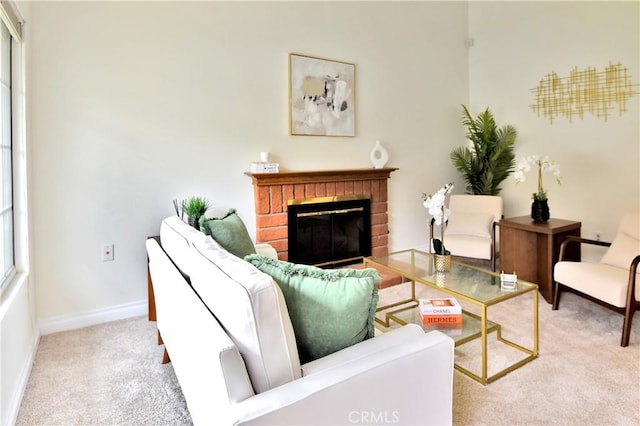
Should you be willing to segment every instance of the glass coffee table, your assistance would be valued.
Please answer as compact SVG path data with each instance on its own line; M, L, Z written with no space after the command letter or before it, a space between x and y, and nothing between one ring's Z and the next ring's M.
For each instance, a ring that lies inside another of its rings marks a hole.
M376 321L388 328L392 321L401 325L413 323L423 326L427 331L438 329L448 334L454 339L456 347L480 338L481 372L477 374L456 362L454 368L484 385L492 382L536 358L538 354L538 285L519 280L514 289L504 291L501 287L499 274L454 261L449 272L435 272L433 254L413 249L390 253L386 256L364 257L364 267L371 267L388 271L401 276L412 284L409 297L377 308L377 312L384 311L384 320L376 317ZM418 308L418 299L416 295L416 282L442 293L441 297L454 297L460 302L467 302L480 312L474 313L464 310L462 328L451 330L422 324ZM532 333L532 347L527 347L503 337L501 324L488 319L488 308L530 292L533 294ZM498 342L523 353L523 357L491 375L488 375L488 335L494 331Z

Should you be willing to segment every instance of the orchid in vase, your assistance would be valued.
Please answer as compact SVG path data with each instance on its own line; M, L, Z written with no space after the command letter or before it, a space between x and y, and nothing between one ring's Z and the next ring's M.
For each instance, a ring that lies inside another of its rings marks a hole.
M536 155L533 155L523 158L519 161L514 176L516 183L525 182L525 173L531 170L532 167L537 167L538 183L537 191L532 194L533 202L531 208L531 216L534 222L544 223L548 221L550 217L547 194L544 188L542 178L543 172L550 171L555 178L558 184L561 184L560 168L556 163L547 156L543 157Z
M561 184L560 166L548 157L550 156L540 157L537 155L532 155L527 157L523 157L518 163L514 176L516 183L525 182L525 173L530 171L532 167L537 166L538 178L538 185L537 192L532 194L532 199L537 200L547 200L547 194L543 187L542 174L543 172L548 171L555 177L558 184Z
M424 206L432 217L435 224L439 226L441 232L440 239L434 238L433 243L435 254L442 255L451 255L450 251L445 248L444 241L444 234L445 226L450 214L450 210L445 205L446 196L451 192L454 186L452 182L447 184L432 195L427 195L423 193L422 196Z

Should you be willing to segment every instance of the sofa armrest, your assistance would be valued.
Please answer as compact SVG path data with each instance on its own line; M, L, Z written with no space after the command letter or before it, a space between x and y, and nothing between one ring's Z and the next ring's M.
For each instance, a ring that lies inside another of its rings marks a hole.
M313 374L321 373L326 370L343 364L352 362L358 359L366 358L371 356L378 352L414 339L419 338L425 334L424 330L419 326L415 324L409 324L402 327L390 330L378 336L366 340L358 344L350 346L341 350L302 365L302 375L307 376Z
M400 342L387 338L388 345L377 347L367 357L357 357L350 361L344 359L322 370L322 374L311 374L281 386L251 397L232 406L233 424L296 424L301 425L378 423L439 425L452 424L452 402L454 341L439 331L422 334Z
M277 252L274 247L267 243L256 243L255 246L256 253L262 255L275 259L278 259L278 256Z

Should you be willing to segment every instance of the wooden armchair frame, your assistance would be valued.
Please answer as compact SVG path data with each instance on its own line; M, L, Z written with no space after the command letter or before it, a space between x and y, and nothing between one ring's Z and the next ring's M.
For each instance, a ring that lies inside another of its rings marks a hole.
M632 260L630 265L627 289L626 304L623 308L611 305L584 293L578 291L554 280L555 287L553 299L552 310L558 310L561 289L566 288L577 294L623 315L624 317L621 344L622 348L629 345L631 326L634 314L636 310L640 310L640 301L635 300L635 294L637 271L638 266L640 263L640 254ZM560 246L559 261L565 260L565 254L566 248L570 243L588 244L609 247L613 243L600 241L574 236L567 236Z

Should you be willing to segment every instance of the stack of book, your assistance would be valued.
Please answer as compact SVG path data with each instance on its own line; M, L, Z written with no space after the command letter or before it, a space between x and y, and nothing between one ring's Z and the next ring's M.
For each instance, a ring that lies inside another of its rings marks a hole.
M252 162L250 166L250 173L279 173L279 163L267 162Z
M455 298L436 298L432 299L419 299L419 309L421 318L423 324L427 324L431 326L444 326L444 328L454 328L462 326L462 308Z

